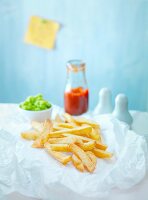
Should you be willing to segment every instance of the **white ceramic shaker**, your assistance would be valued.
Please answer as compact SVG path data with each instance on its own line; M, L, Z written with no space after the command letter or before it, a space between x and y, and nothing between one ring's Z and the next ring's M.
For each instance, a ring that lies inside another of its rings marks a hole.
M122 94L118 94L115 100L115 107L113 112L113 116L120 120L121 121L122 121L130 125L131 125L133 121L132 117L129 112L128 109L128 99L126 95Z
M94 110L94 114L104 114L111 113L113 111L112 100L112 95L111 90L110 90L107 88L102 88L99 93L98 98L99 96L99 100L97 105L95 109Z

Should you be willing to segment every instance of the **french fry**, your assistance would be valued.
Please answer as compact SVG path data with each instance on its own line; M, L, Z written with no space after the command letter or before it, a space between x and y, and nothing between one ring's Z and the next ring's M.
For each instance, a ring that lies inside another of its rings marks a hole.
M98 141L96 141L95 147L97 148L105 151L106 150L108 146Z
M49 145L51 149L51 150L56 151L65 152L69 152L70 151L69 146L68 144L49 144Z
M89 157L88 156L85 152L85 151L75 144L70 144L69 147L71 151L72 152L77 156L79 157L77 158L80 158L83 164L89 172L93 172L94 168L93 164Z
M53 125L53 131L66 130L69 128L64 128L57 125Z
M85 124L89 125L95 128L100 128L99 124L98 124L95 122L91 120L85 119L87 118L78 117L73 119L75 120L74 121L78 124L80 125Z
M78 145L85 151L89 151L94 149L95 145L95 141L91 141L84 143Z
M44 123L42 122L32 121L31 124L33 129L34 129L39 132L42 132L44 127Z
M90 134L90 138L91 138L97 141L101 141L101 137L100 134L99 129L96 128L92 128L92 132Z
M44 148L44 144L48 141L48 135L46 132L44 135L43 133L40 137L39 135L39 138L36 139L32 145L33 148Z
M40 133L36 131L32 130L24 132L22 132L21 135L23 139L32 140L36 140L40 135Z
M62 128L68 128L69 129L74 128L76 127L72 124L68 123L58 123L58 126Z
M78 140L78 138L71 136L68 135L68 137L60 138L49 138L48 142L51 144L65 144L76 143Z
M88 151L86 152L91 161L92 161L94 169L92 170L95 170L97 163L97 158L92 151Z
M62 135L66 137L64 138L58 138L60 142L62 140L67 141L67 138L71 137L70 136L74 138L75 138L75 141L71 142L72 143L77 143L76 139L79 139L81 139L79 140L86 142L84 143L86 147L87 145L88 144L88 146L91 144L92 144L93 148L95 147L102 150L106 150L107 149L107 145L104 144L98 141L96 141L87 137L85 137L77 135L72 135L72 133L69 137L69 134L64 134ZM52 141L52 139L53 139L53 142L55 139L56 138L51 138L51 139L48 139ZM87 147L86 149L88 152L89 150L90 149L87 150ZM69 144L67 142L64 143ZM93 143L89 143L87 142L91 142ZM59 143L57 142L55 142L55 143Z
M65 121L70 123L75 124L75 121L73 117L67 113L64 113L63 116L65 119Z
M76 137L76 141L75 144L77 144L79 146L83 146L84 145L83 141L79 138Z
M38 138L33 142L32 147L35 148L44 148L44 143L46 142L44 138L42 137L44 136Z
M44 148L44 144L48 141L48 132L46 132L47 130L44 132L33 142L32 147L35 148Z
M98 149L94 148L96 149L93 149L92 151L95 155L96 156L99 158L108 159L112 157L112 153Z
M52 128L52 124L50 120L46 120L44 124L43 131L40 136L36 139L32 145L33 148L44 148L44 144L48 141L48 134Z
M71 161L71 156L70 155L66 155L63 153L55 151L52 151L49 144L47 143L46 142L45 147L46 149L49 154L54 158L64 165L65 165L69 162Z
M82 141L86 142L91 141L96 141L92 139L87 137L78 135L70 134L72 136L82 140ZM64 135L62 136L68 137L70 135L65 133L61 135Z
M49 120L45 120L43 127L43 133L49 133L52 129L53 125L51 121Z
M48 134L49 138L55 137L59 137L58 136L66 133L68 134L71 134L83 136L88 136L89 137L90 132L91 134L92 128L93 127L88 126L86 127L77 127L73 129L62 130L53 132L51 132Z
M68 123L63 123L65 122L61 123L54 123L53 127L53 131L63 130L72 129L70 128L75 128L75 125Z
M55 118L55 122L62 123L63 121L59 114L57 114Z
M77 169L82 172L84 172L85 168L84 170L84 166L81 160L74 154L72 156L72 162L76 169Z

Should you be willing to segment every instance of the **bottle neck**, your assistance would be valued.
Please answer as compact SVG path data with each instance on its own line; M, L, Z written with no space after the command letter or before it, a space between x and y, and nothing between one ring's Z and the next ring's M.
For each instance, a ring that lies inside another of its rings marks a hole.
M67 75L67 83L71 85L72 88L81 87L86 88L87 86L86 78L85 76L85 72L84 70L82 71L75 72L68 70Z

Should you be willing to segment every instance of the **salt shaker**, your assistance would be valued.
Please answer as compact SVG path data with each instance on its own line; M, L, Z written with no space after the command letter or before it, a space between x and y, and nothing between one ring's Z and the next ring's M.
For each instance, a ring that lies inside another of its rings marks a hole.
M113 109L112 102L112 97L111 90L110 90L107 88L102 88L99 93L99 100L98 104L95 109L94 112L94 114L104 114L111 113Z
M113 116L114 116L121 121L122 121L130 125L131 125L133 121L132 117L129 112L128 109L128 99L126 95L122 94L118 94L115 100L115 107L113 112Z

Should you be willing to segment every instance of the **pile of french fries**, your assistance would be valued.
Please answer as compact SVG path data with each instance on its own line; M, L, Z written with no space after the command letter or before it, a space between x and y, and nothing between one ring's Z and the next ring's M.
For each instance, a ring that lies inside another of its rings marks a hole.
M65 112L61 118L58 114L54 120L47 120L43 122L32 121L32 130L26 131L21 134L22 138L29 140L34 140L32 146L32 147L37 148L43 148L54 158L64 165L66 165L70 162L72 162L76 169L82 172L86 171L91 172L95 170L97 163L97 158L108 159L112 157L112 153L106 151L108 145L102 144L102 138L100 130L100 126L96 123L85 118L73 117Z

